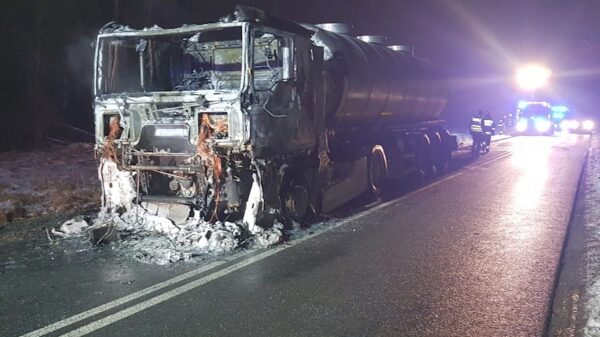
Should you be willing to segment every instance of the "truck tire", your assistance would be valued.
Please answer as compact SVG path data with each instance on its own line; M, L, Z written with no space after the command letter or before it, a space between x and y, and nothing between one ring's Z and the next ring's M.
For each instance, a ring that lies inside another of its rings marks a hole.
M370 194L374 196L379 196L381 193L385 185L388 173L388 165L387 160L384 149L381 145L375 145L372 149L369 157L368 172L368 186Z
M450 161L450 157L451 153L448 151L448 147L444 141L444 139L439 132L435 132L431 137L432 142L431 144L433 164L435 169L435 175L441 175L448 171Z
M280 193L282 208L284 215L298 222L303 226L311 214L310 199L310 194L308 184L301 173L296 173L288 172L284 177L282 183Z
M432 161L431 141L427 134L423 134L421 135L417 135L416 144L416 155L417 173L418 177L421 181L425 181L429 179L433 176L434 171L434 167Z

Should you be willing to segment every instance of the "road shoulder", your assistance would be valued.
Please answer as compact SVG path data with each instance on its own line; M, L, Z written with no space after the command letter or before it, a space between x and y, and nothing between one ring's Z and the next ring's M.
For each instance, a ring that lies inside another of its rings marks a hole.
M590 317L597 316L599 308L594 303L599 303L600 293L593 289L594 281L600 275L593 263L598 267L600 259L600 247L596 238L600 236L600 213L597 209L597 202L600 198L600 139L596 136L592 141L583 174L580 181L576 201L572 213L570 224L561 259L559 273L555 289L551 315L546 333L547 336L563 337L586 336L600 336L600 327L595 329L588 324L593 323Z

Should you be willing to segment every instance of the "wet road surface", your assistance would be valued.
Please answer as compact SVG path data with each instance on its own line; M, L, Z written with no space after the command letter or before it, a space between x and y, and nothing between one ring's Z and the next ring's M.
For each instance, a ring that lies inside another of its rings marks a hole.
M519 137L497 143L494 150L480 161L425 188L374 208L340 223L327 232L262 252L246 252L209 270L195 271L200 265L186 265L166 267L140 265L113 259L110 251L102 251L69 264L65 253L48 264L41 256L38 262L4 268L0 276L0 335L18 335L40 328L157 283L163 287L153 292L145 292L130 301L115 303L96 315L80 316L71 325L39 331L39 335L47 335L142 336L351 336L359 335L436 336L541 336L547 321L558 263L587 147L587 140L580 136L568 137ZM192 276L168 284L162 283L176 276L191 271Z

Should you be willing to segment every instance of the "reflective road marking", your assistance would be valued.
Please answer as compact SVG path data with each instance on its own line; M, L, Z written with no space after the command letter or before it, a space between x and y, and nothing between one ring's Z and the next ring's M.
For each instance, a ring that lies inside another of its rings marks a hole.
M511 152L506 152L483 161L468 165L454 173L435 181L430 184L396 199L382 203L376 206L345 219L336 224L323 229L312 234L293 241L285 245L270 249L264 252L200 278L144 301L88 324L63 335L71 337L84 335L126 318L139 312L168 300L230 273L301 243L375 212L381 209L399 202L415 194L419 193L463 174L474 168L490 163L509 156ZM236 259L241 258L256 251L246 251L191 271L144 289L73 316L26 334L21 337L34 337L42 336L86 319L164 288L192 277Z

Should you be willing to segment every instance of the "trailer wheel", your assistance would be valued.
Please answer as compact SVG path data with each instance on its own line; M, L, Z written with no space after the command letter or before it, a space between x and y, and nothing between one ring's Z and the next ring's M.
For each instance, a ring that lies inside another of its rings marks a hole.
M448 171L450 160L450 153L447 148L440 133L436 131L432 138L432 153L436 175L440 175Z
M432 154L431 149L431 142L429 137L425 134L421 135L422 136L417 136L416 145L416 151L417 173L420 180L424 181L432 177L434 172L434 169L431 157Z
M371 194L377 196L381 193L385 184L387 177L388 169L386 156L383 147L380 145L375 145L372 149L369 159L368 174L369 189Z

